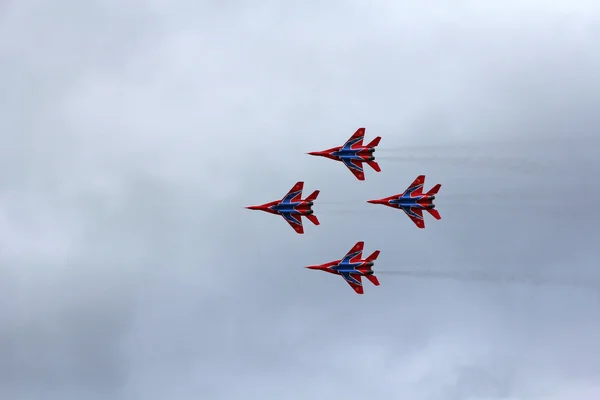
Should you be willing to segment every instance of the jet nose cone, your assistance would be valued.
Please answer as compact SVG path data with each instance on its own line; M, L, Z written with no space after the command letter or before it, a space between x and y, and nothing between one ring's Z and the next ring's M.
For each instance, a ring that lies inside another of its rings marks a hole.
M313 269L314 270L319 268L316 266L306 266L305 268L309 269Z
M309 153L305 153L309 155L316 156L321 155L317 152L307 152Z
M367 200L367 202L372 204L376 204L380 201L378 200Z
M247 206L244 208L251 210L258 210L261 208L258 206Z

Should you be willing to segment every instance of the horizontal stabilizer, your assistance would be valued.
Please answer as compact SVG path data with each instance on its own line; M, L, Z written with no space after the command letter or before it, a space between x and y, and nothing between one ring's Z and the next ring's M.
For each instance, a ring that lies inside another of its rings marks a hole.
M375 147L380 143L381 137L377 137L371 141L366 147L373 148L371 147Z
M380 251L379 250L375 250L370 256L365 259L365 261L369 262L371 261L375 261L378 257L380 253Z
M377 277L374 275L366 275L366 278L372 283L376 286L379 286L380 284Z
M366 161L367 164L377 172L381 172L381 168L380 167L376 161Z
M427 196L431 196L437 194L441 187L441 184L436 184L430 191L426 193Z
M316 200L320 192L319 190L315 190L314 192L305 199L305 201L312 201Z
M320 225L320 223L317 217L313 214L305 215L305 217L309 220L315 225Z
M441 215L439 214L438 210L434 209L427 209L427 210L435 219L439 220L441 219Z

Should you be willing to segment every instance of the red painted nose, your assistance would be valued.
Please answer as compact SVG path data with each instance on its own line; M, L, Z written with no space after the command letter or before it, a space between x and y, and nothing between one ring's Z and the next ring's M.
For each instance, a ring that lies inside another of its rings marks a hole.
M314 152L311 152L307 153L307 154L315 156L322 156L326 155L326 152L318 151Z
M319 266L307 266L304 268L316 270L321 269Z
M379 199L375 199L377 200L369 200L366 202L373 204L382 204L386 201Z
M248 209L253 210L261 210L263 209L262 206L247 206L244 208Z

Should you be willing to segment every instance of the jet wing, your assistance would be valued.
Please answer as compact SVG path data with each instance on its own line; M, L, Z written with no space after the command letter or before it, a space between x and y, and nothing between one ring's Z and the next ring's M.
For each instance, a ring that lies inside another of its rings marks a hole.
M341 263L350 263L358 261L362 257L362 253L364 249L364 242L360 241L355 244L353 248L349 250L342 260Z
M361 160L355 159L348 160L346 159L342 159L342 161L347 167L355 176L358 180L363 181L364 181L365 178L364 173L363 164Z
M363 147L363 141L365 133L365 128L359 128L345 143L342 147L342 148L346 150L351 149L357 149L361 147Z
M360 275L346 272L342 272L344 273L340 273L341 275L357 294L363 294L363 287Z
M293 214L291 213L283 212L279 214L288 222L288 223L298 234L302 234L304 233L303 226L300 214Z
M425 176L423 175L419 175L413 182L405 191L402 195L402 197L408 196L409 197L421 196L422 194L423 187L425 180Z
M289 191L281 201L281 203L288 203L299 202L301 199L303 190L304 182L300 181L295 184Z
M406 214L415 224L417 227L422 229L426 227L425 226L422 210L422 209L414 207L401 207L401 208Z

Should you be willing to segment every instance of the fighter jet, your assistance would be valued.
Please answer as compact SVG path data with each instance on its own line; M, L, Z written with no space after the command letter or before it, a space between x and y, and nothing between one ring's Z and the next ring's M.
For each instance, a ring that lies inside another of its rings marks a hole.
M363 288L361 278L363 275L365 277L376 286L379 286L380 284L377 278L373 273L372 267L380 252L379 250L374 251L370 256L363 260L361 259L364 246L364 242L360 241L340 260L336 260L325 264L308 266L304 268L316 270L321 270L330 273L342 276L350 286L354 289L357 294L363 294Z
M377 172L380 172L381 170L374 157L375 148L379 143L382 137L377 137L366 146L362 145L365 133L365 127L358 129L343 146L336 147L326 150L306 153L310 155L324 157L343 162L350 171L355 175L357 179L362 181L365 179L363 165L364 161Z
M320 191L316 190L304 200L301 200L304 183L301 181L296 183L283 199L270 202L262 205L248 206L244 208L252 210L259 210L274 214L280 214L299 235L304 233L301 217L304 216L310 220L315 225L320 225L319 221L313 213L312 206L314 201L318 196Z
M414 181L406 190L404 193L376 200L367 200L368 203L385 205L389 207L398 208L402 209L411 220L415 223L418 228L425 228L425 225L422 210L428 211L435 219L440 220L441 216L435 208L433 201L437 192L441 189L441 184L436 184L430 191L425 194L422 193L423 187L425 180L425 175L419 175Z

